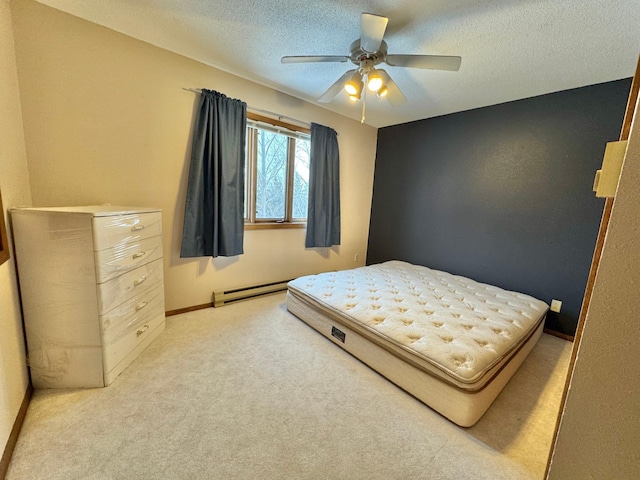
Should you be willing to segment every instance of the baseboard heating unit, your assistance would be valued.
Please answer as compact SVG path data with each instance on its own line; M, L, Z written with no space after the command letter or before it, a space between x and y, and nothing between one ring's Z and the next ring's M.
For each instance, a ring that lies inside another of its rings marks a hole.
M236 301L244 300L259 296L278 292L285 291L290 280L276 282L246 287L245 287L213 292L213 307L220 307Z

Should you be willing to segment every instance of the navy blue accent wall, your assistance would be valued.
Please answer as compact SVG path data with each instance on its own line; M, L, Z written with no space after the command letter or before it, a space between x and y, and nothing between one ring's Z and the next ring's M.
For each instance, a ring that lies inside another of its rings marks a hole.
M563 302L560 314L548 313L547 327L571 336L575 331L605 200L596 198L592 191L594 173L601 165L606 142L618 139L631 82L625 79L379 129L367 264L398 259L469 277L478 281L529 294L548 303L555 298Z

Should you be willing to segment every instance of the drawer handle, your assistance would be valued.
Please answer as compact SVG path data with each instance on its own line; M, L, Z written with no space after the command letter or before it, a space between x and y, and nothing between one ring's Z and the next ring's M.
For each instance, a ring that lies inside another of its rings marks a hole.
M136 334L137 334L138 337L144 333L149 327L148 323L147 325L146 323L141 329L137 330Z
M143 275L143 276L133 282L134 287L135 287L143 283L148 277L148 275Z
M145 255L147 253L143 251L141 252L137 252L132 255L132 258L135 259L139 258Z
M145 307L148 303L149 302L143 301L136 305L135 310L138 311Z
M139 231L145 228L145 226L139 224L132 227L131 226L131 231L134 232Z

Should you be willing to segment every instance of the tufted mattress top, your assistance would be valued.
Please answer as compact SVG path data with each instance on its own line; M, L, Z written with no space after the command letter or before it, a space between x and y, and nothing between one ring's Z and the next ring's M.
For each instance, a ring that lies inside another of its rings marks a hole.
M414 365L464 390L474 391L482 388L520 348L540 325L546 314L549 305L530 296L506 290L440 271L399 261L391 261L380 264L349 270L301 277L288 283L289 293L324 313L334 320L355 330L380 346L402 357Z

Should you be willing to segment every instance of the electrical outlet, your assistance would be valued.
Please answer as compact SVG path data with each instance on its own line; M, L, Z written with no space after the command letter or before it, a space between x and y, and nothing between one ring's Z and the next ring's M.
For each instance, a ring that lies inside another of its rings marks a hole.
M354 256L354 263L357 262L358 262L359 258L359 254L356 253Z
M554 299L551 301L550 310L553 312L559 313L561 309L562 303L562 301Z

